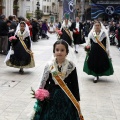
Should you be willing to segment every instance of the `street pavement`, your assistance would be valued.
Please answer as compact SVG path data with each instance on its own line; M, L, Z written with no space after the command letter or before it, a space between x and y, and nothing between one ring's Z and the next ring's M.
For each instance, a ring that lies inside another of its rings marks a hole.
M25 73L24 75L20 75L18 71L20 70L18 69L9 67L5 65L4 61L5 57L4 55L0 55L0 120L29 120L29 116L31 111L32 111L34 105L35 99L32 98L31 91L31 87L36 90L38 87L40 83L40 79L46 62L50 60L52 55L52 51L53 43L57 40L57 36L55 34L51 34L49 40L43 39L41 41L41 39L37 42L33 43L32 47L33 53L34 51L35 63L36 64L35 68L27 69L25 69ZM85 73L83 71L83 66L86 53L85 54L84 48L83 50L85 44L79 46L79 53L75 55L77 59L77 69L79 81L80 93L81 100L80 105L81 103L81 109L85 120L120 120L120 66L120 52L115 46L111 46L111 51L112 61L114 69L114 75L108 77L104 76L105 77L100 77L100 79L97 84L93 83L93 76L89 76Z

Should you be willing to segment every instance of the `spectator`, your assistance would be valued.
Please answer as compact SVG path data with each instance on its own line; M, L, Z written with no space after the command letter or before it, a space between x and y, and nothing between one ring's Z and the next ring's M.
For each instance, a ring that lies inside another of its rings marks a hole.
M9 33L8 27L6 22L6 18L5 15L1 15L0 18L0 54L7 55L8 45L8 31Z

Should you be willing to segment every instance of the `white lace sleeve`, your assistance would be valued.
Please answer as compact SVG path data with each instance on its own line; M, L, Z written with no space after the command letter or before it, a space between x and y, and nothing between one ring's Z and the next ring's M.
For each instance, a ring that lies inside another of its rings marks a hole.
M106 50L108 54L108 57L111 58L110 49L110 41L108 36L107 35L106 44Z
M90 40L91 36L91 33L89 33L86 43L87 46L91 46Z
M50 73L49 69L49 65L47 64L44 69L43 76L42 74L41 82L39 88L44 88L49 77L49 73Z

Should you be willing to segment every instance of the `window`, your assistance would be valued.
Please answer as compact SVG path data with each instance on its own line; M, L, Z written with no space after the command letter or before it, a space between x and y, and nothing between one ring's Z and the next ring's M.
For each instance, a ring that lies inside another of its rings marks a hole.
M43 11L46 12L46 6L43 6Z
M26 11L30 11L30 6L26 6Z
M50 7L48 5L47 7L47 13L51 12L50 11Z

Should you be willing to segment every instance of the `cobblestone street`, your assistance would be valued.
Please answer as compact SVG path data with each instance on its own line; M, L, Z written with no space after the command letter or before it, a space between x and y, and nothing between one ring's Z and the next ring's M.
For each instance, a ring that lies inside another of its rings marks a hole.
M34 105L35 100L32 98L31 91L31 87L36 90L38 87L40 82L40 78L43 71L45 65L47 61L51 59L53 43L56 41L57 37L55 34L51 34L49 39L48 40L42 39L41 41L41 39L37 42L33 43L32 48L34 53L35 59L35 64L36 64L35 68L29 69L25 69L25 73L24 75L20 75L18 71L19 71L19 69L11 68L5 65L4 61L5 57L4 55L0 55L0 120L29 120L29 114L32 110ZM80 92L81 102L81 107L83 115L85 119L86 120L120 120L120 51L115 47L117 46L111 46L111 53L114 70L114 75L113 75L109 77L100 77L100 79L97 84L93 83L93 76L89 76L85 73L83 71L83 66L86 53L85 53L84 49L84 45L80 45L78 54L76 54L77 62L77 68L79 79Z

